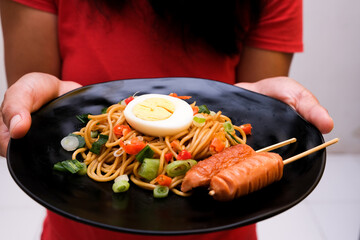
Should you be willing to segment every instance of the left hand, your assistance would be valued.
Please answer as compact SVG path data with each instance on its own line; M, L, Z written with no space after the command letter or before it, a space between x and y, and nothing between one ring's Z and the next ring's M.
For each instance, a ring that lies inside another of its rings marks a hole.
M274 98L286 103L292 107L302 116L320 130L323 134L331 132L334 126L333 120L330 116L327 110L323 107L312 93L300 84L294 80L290 78L286 77L275 77L261 80L253 83L243 82L235 84L235 86L241 87L251 91L257 92Z

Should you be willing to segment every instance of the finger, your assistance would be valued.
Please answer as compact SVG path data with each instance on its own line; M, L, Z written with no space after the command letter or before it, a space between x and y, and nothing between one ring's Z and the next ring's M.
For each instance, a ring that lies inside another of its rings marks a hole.
M2 110L3 122L5 126L9 131L9 135L13 138L20 138L24 136L29 129L31 124L31 118L30 113L33 109L32 102L32 98L28 91L23 91L23 94L16 89L18 88L14 88L7 91L5 95L1 110Z
M51 75L40 73L33 73L25 75L21 78L6 91L2 107L3 121L9 130L11 138L20 138L24 136L30 128L31 122L31 113L39 109L43 105L52 99L62 94L79 86L78 84L71 82L63 82Z
M59 87L59 89L58 96L62 95L77 88L79 88L83 86L75 82L69 81L62 81Z
M299 113L301 115L307 120L319 129L319 131L323 133L324 134L331 132L334 126L334 123L327 110L322 106L320 104L316 98L309 92L305 90L298 95L298 99L296 99L296 104L295 108Z
M239 83L235 85L255 92L257 92L269 96L284 102L295 109L299 114L316 127L323 133L329 133L333 129L334 125L333 120L328 113L326 109L322 107L314 95L300 84L294 80L286 77L277 77L262 80L254 83Z
M0 115L0 156L6 157L7 148L9 140L10 140L10 136L8 128L7 128L3 122L1 113Z

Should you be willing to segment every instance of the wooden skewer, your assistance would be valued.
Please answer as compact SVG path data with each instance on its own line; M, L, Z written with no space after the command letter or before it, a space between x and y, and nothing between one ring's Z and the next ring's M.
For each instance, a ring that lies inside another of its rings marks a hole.
M272 151L273 150L284 146L295 142L298 140L296 138L292 138L287 140L286 140L282 142L276 144L263 148L256 151L257 153L264 152Z
M289 158L283 161L284 165L288 164L297 160L313 153L329 146L338 142L340 140L337 138L335 138L318 146L308 150L304 152Z

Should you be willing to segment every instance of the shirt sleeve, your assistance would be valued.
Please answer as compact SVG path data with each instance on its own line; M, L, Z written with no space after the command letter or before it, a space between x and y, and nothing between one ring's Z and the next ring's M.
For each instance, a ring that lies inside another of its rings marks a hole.
M56 0L13 0L13 1L27 6L32 8L51 13L57 14L57 5Z
M258 24L248 31L249 32L244 45L270 50L291 53L296 52L303 52L303 29L302 0L265 0L263 9Z

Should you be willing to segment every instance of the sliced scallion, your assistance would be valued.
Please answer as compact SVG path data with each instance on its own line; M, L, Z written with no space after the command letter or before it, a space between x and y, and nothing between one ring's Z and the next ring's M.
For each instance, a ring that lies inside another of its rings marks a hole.
M92 144L92 146L90 150L92 152L96 154L99 154L102 146L106 143L109 137L106 135L104 135L100 134L98 140Z
M53 169L55 170L64 172L67 171L73 174L76 173L77 173L80 175L85 175L86 173L87 168L85 163L82 163L75 159L69 159L71 160L67 160L54 164Z
M91 135L90 133L91 138L96 138L98 136L99 132L97 131L91 131Z
M87 174L87 167L85 163L81 163L82 166L77 173L79 175L83 176Z
M156 198L163 198L167 197L169 192L169 188L166 186L157 185L154 189L153 192L153 196Z
M226 133L235 141L239 144L241 143L231 134L231 133L227 131Z
M106 107L102 109L101 112L103 114L107 113L108 107Z
M88 114L84 114L76 115L76 117L81 123L86 124L89 120L88 115L89 117L90 113L86 113Z
M138 171L138 174L145 179L149 181L150 181L157 177L157 175L160 163L160 160L158 159L145 158Z
M196 114L193 118L193 122L194 126L199 127L201 127L205 125L206 119L204 115L200 114Z
M223 122L223 126L225 131L230 133L234 132L234 128L231 122L227 121L224 123Z
M116 193L124 192L128 190L130 186L130 183L128 181L124 180L118 180L120 181L115 181L113 185L112 186L113 191Z
M181 160L175 161L167 165L165 170L166 170L167 175L170 177L174 177L178 176L183 175L193 166L198 163L197 162L197 161L190 159L186 160Z
M146 145L136 156L136 160L140 162L141 164L145 158L152 158L154 154L154 152L149 145Z
M129 179L128 175L124 174L122 175L121 175L114 179L115 182L123 180L128 181L129 181Z
M61 141L61 146L67 151L73 151L77 149L79 145L79 141L77 137L73 136L68 136L64 137Z
M197 112L202 113L210 114L210 112L207 106L205 105L200 105L199 107L199 111Z
M67 172L66 167L65 169L61 162L57 162L59 163L54 164L53 169L59 171L63 172Z
M85 141L84 137L83 137L79 135L74 134L70 133L72 134L69 134L69 136L73 136L77 138L79 142L79 144L77 148L83 148L85 145Z

